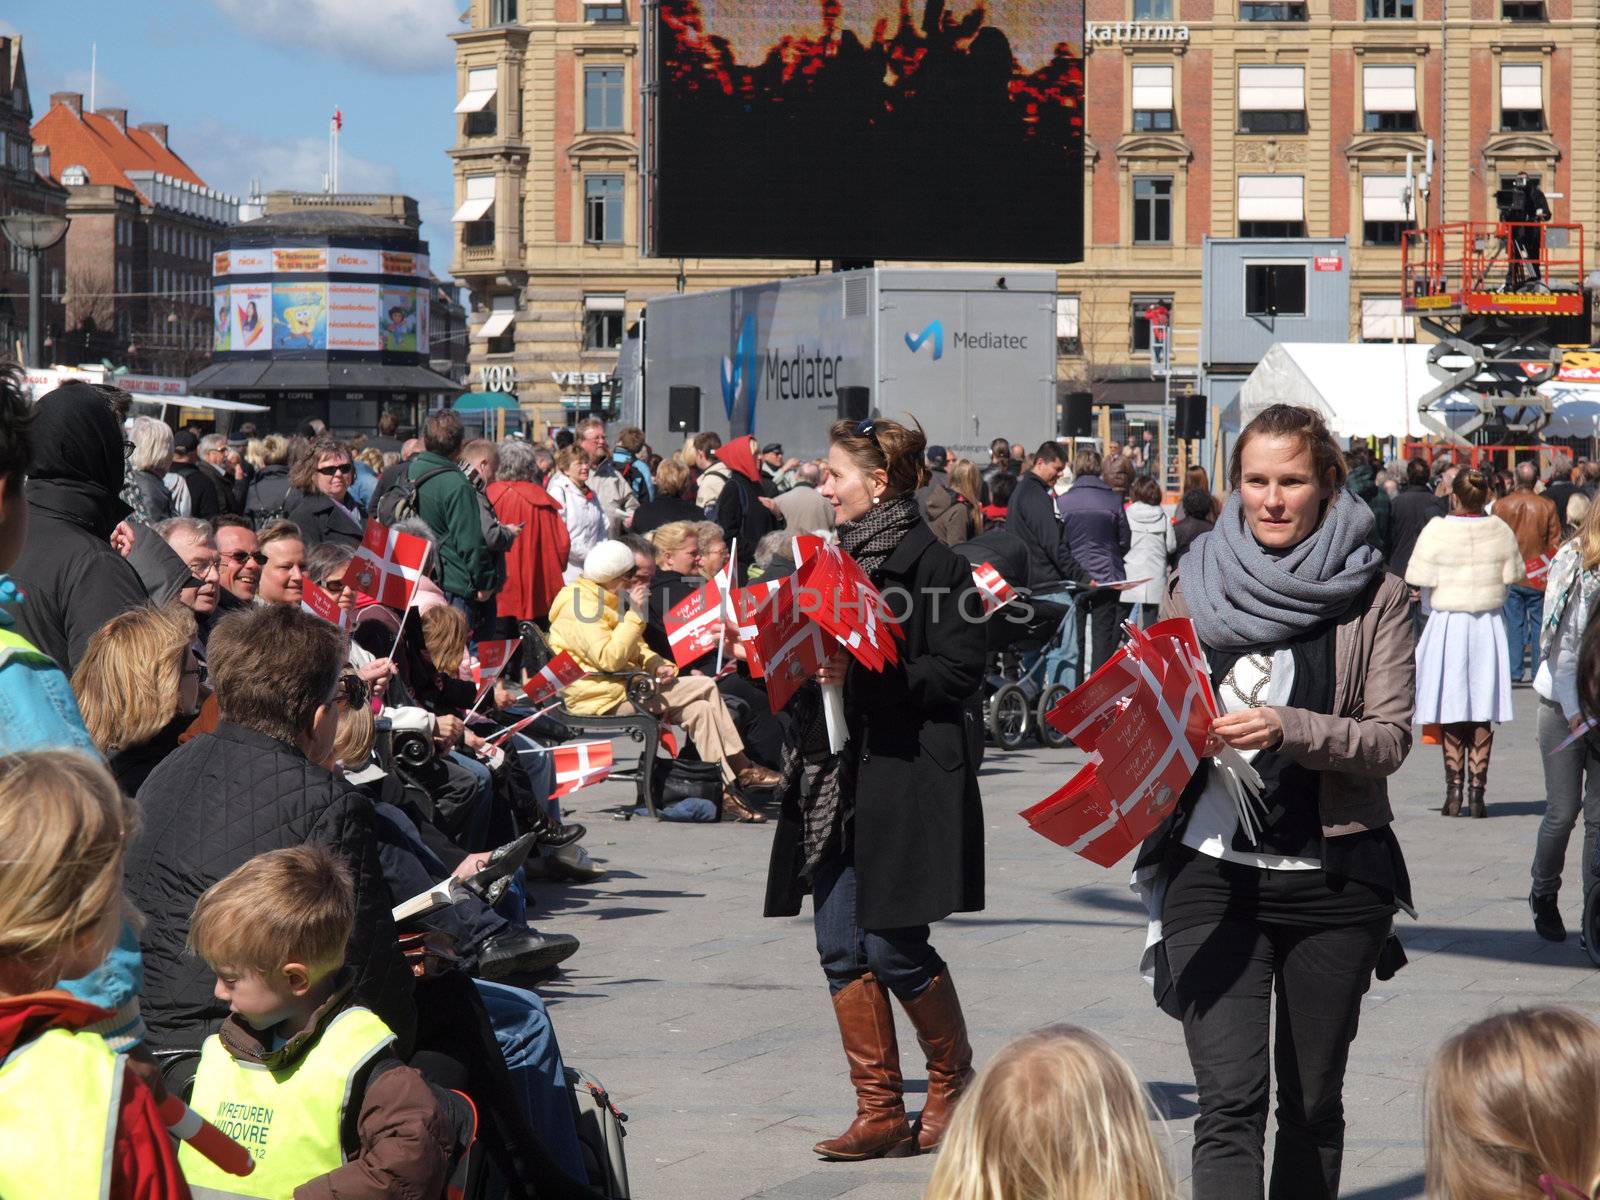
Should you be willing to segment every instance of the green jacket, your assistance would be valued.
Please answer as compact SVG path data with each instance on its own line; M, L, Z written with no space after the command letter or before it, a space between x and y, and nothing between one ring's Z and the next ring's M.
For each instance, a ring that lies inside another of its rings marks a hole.
M436 476L417 490L414 510L436 535L440 585L446 593L469 599L475 598L477 592L491 590L495 585L494 556L484 541L476 491L471 481L448 460L434 453L426 451L415 456L408 465L407 478L413 481L440 467L452 468L446 473Z

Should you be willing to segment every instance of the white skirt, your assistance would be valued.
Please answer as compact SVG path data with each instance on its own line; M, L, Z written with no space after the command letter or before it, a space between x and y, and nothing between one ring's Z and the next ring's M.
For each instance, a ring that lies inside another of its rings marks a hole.
M1512 720L1512 697L1508 643L1500 609L1477 613L1434 611L1428 619L1416 649L1416 698L1415 721L1420 724L1493 721L1499 723Z

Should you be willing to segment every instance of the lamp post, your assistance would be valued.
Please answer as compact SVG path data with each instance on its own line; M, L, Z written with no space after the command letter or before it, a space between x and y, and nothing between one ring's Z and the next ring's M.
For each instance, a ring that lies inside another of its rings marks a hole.
M24 250L28 255L29 332L28 341L28 366L35 368L42 366L42 309L41 259L44 253L60 241L68 229L68 218L44 214L14 213L0 218L0 227L8 241Z

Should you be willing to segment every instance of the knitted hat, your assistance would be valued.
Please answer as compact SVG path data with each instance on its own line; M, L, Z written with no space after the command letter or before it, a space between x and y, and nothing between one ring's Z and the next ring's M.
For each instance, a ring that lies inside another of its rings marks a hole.
M623 542L611 540L598 543L585 556L582 575L595 582L605 584L616 580L635 568L636 564L633 550Z

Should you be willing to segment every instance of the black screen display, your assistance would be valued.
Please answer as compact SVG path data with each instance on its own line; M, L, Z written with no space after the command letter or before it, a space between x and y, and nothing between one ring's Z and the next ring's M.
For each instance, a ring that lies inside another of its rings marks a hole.
M932 261L1065 263L1082 258L1083 0L995 0L967 9L932 0L663 0L658 8L651 251L660 256L735 256Z

